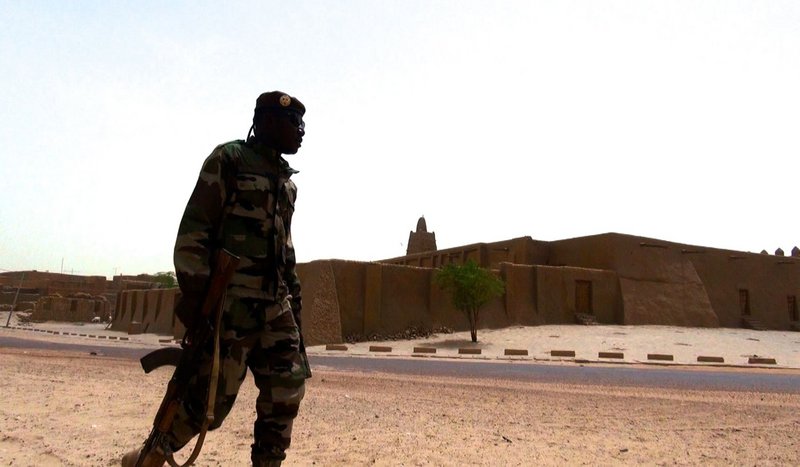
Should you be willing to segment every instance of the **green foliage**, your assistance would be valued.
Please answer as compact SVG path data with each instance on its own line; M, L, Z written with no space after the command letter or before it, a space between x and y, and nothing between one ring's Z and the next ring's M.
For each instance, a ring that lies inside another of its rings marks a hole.
M177 282L175 273L171 271L165 272L157 272L154 276L154 281L160 283L162 288L172 288L177 286Z
M504 282L488 270L480 267L472 260L468 260L464 265L450 264L444 266L435 274L435 281L440 288L450 293L453 305L466 314L469 319L472 341L477 342L478 313L480 308L489 301L502 295L505 289Z

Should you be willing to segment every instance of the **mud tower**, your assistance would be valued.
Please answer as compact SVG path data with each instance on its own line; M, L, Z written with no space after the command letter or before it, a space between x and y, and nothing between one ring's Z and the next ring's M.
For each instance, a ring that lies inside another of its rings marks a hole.
M414 231L410 232L406 254L409 255L417 253L428 252L437 250L435 236L435 232L428 232L427 229L426 223L424 216L419 218L415 233Z

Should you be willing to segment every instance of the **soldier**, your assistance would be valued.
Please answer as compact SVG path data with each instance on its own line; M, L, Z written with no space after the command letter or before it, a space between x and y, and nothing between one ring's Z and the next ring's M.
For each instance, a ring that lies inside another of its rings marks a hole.
M174 251L174 262L181 293L175 312L188 329L197 317L210 273L210 260L221 247L240 257L240 263L228 286L221 324L221 368L211 429L219 428L232 406L249 367L258 390L251 459L254 466L279 466L290 443L293 422L304 394L305 379L311 375L300 337L301 289L295 270L295 256L291 233L291 223L297 190L290 178L296 172L281 155L297 153L305 133L304 104L281 91L262 93L257 99L252 125L246 141L238 140L220 145L206 159L181 221ZM200 430L205 414L205 394L209 381L211 354L209 350L208 363L202 366L190 384L198 387L180 408L169 432L167 445L146 457L144 465L162 466L167 454L182 449ZM123 457L123 466L137 462L138 450Z

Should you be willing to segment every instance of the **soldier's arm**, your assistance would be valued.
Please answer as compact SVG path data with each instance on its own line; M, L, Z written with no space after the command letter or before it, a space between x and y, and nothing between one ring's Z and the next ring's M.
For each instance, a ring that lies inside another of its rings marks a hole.
M302 308L301 285L296 272L296 260L291 231L291 223L297 192L296 186L291 182L287 188L291 207L288 211L288 217L285 222L286 236L286 253L284 279L292 298L291 304L293 313L298 326L301 327L301 312Z
M176 275L181 292L181 298L176 305L175 311L179 318L188 326L199 311L199 307L210 276L210 261L216 247L217 233L222 218L226 196L225 172L227 164L224 148L221 146L216 148L205 161L180 223L174 250L174 262Z

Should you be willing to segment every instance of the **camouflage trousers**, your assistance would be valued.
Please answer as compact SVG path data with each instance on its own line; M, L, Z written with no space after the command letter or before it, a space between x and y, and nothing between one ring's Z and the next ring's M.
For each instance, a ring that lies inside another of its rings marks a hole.
M245 304L233 302L227 304L223 317L222 334L220 342L220 371L214 409L214 420L208 430L217 429L231 410L248 369L252 372L255 384L259 391L256 402L256 420L254 426L254 441L251 453L254 465L269 459L285 459L285 450L290 446L293 421L296 416L305 391L305 379L311 375L306 356L299 350L300 334L291 311L286 311L264 323L259 323L257 329L241 329L236 310L244 307L252 309L264 307L263 303ZM168 436L169 444L168 448L174 452L186 445L200 431L205 416L209 381L213 360L213 341L205 345L206 353L196 375L191 381L190 395L178 410Z

